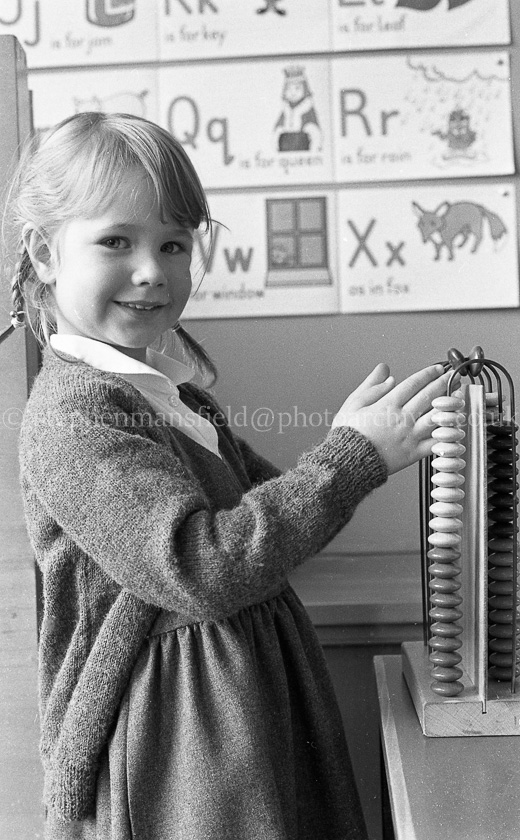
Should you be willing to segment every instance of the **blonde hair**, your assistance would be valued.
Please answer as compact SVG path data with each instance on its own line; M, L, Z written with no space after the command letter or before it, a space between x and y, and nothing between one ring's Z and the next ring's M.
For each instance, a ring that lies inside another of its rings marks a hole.
M24 148L10 187L5 212L5 221L18 256L11 280L12 315L19 323L23 319L29 324L41 346L50 346L50 336L57 328L47 284L40 281L25 248L22 233L25 226L38 232L43 241L51 242L65 222L79 215L87 217L103 212L111 202L130 169L141 167L154 189L161 215L194 230L202 227L211 237L212 223L205 194L196 172L185 150L166 130L147 120L133 115L93 112L82 112L66 119L45 133L31 137ZM170 353L177 336L187 360L193 362L205 380L216 380L216 367L198 342L183 327L162 335L156 343L156 349Z

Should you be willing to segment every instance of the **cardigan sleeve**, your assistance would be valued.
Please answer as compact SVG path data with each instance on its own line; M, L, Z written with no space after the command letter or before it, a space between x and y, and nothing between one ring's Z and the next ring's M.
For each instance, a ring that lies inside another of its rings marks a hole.
M21 474L26 498L36 498L55 526L104 570L115 582L147 603L200 620L229 614L261 597L303 561L323 548L351 517L362 498L387 479L386 464L365 436L350 428L334 429L311 451L303 455L295 467L252 488L233 509L213 510L198 481L173 450L164 431L134 425L129 403L113 384L87 381L70 396L58 391L46 395L47 411L30 399L21 433ZM249 468L267 478L272 469L260 462L247 445L239 444Z

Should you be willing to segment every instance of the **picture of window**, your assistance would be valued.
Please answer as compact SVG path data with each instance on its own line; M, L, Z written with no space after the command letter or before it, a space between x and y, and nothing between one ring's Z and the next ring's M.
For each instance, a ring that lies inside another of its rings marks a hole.
M266 286L332 285L328 263L326 200L324 197L266 199L267 225L268 268Z

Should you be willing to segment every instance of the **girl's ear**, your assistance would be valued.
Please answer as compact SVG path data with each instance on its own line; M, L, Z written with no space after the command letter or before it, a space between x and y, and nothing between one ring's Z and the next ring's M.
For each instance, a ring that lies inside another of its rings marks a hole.
M47 284L53 284L55 281L55 276L53 268L53 260L49 246L43 235L29 224L25 224L22 231L22 236L24 244L34 269L40 281Z

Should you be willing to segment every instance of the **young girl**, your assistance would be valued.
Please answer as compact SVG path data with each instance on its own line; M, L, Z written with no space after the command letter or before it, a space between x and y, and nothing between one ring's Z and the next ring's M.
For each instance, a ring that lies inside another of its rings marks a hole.
M17 228L20 255L12 285L14 325L29 321L45 348L43 366L28 400L20 440L21 478L29 534L44 580L44 612L40 638L39 683L42 758L45 772L46 837L55 840L357 840L366 836L340 719L319 643L304 609L287 582L287 573L324 547L352 516L357 504L391 474L429 453L430 402L446 389L440 366L429 368L396 385L385 365L378 365L341 408L327 437L283 475L231 432L212 396L190 381L194 371L160 350L175 332L176 348L204 374L214 374L209 358L178 324L191 291L190 262L194 230L210 224L207 204L197 176L181 146L160 127L133 116L83 112L61 123L23 153L7 215Z

